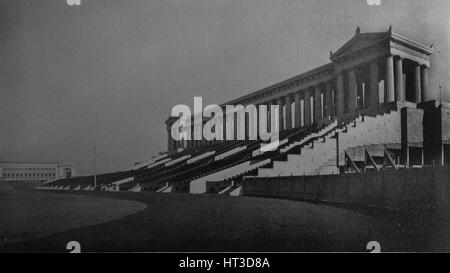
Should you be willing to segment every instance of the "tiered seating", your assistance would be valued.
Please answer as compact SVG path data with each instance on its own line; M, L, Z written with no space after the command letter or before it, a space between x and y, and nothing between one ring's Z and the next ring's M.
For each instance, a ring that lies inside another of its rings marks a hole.
M111 183L110 184L102 185L101 187L102 191L127 191L131 190L134 186L135 185L134 180L134 176L130 176L132 177L127 177Z
M57 180L52 182L46 183L46 187L50 189L69 190L92 190L94 187L94 176L92 175L90 176L83 176ZM110 173L105 174L101 174L96 176L97 185L100 190L102 186L104 186L120 180L134 176L134 171L124 171L120 172Z
M149 191L157 191L172 181L174 177L182 173L187 169L197 166L210 159L217 151L221 151L224 146L231 145L226 142L218 142L193 150L186 150L173 156L170 160L164 164L161 164L157 166L151 166L145 170L139 170L136 176L135 182L141 184L142 190ZM194 161L190 159L195 159Z
M136 163L132 170L135 170L140 169L148 166L156 162L164 159L168 157L167 154L159 154L161 155L154 156L147 160L145 160L141 162Z
M239 194L241 182L245 176L271 177L276 176L323 174L339 173L336 163L338 154L340 166L345 164L345 151L353 157L357 163L361 158L361 151L356 148L371 145L378 145L397 144L401 142L400 112L396 110L387 113L370 116L359 116L344 122L331 121L328 125L321 128L314 126L293 129L280 132L279 141L273 150L267 148L271 145L260 140L238 141L216 141L195 149L185 150L173 155L160 155L149 160L137 164L133 170L97 176L97 185L104 190L116 190L201 193L210 192L224 194ZM92 190L94 185L93 176L85 176L51 182L47 186L60 189ZM336 150L336 133L339 133L339 154ZM374 158L379 157L379 152L374 150Z
M174 191L189 192L190 185L202 184L200 192L205 192L204 182L210 179L231 179L252 173L252 171L271 162L272 158L278 156L278 152L265 152L260 148L265 145L259 140L255 141L220 141L192 150L186 150L175 155L160 158L143 168L136 170L134 183L140 186L135 186L132 190L155 191L161 192ZM281 145L278 149L285 146L291 140L295 140L299 132L304 130L294 129L285 131L280 134ZM173 188L172 184L177 184Z
M280 133L280 141L279 145L275 151L264 152L264 148L267 144L260 141L247 141L246 146L247 148L234 154L222 161L218 161L206 163L204 166L199 166L200 175L190 173L184 178L183 183L190 183L190 193L203 193L207 192L207 182L231 181L235 182L240 180L243 176L255 174L255 171L259 168L269 165L275 158L281 158L280 150L289 143L303 137L313 131L315 127L310 127L308 128L287 130Z

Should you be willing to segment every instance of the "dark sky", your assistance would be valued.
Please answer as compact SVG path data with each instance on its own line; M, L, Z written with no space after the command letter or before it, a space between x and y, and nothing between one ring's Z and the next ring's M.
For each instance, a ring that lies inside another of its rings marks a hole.
M164 122L173 106L181 103L193 106L193 96L203 96L204 103L221 103L267 86L328 62L329 51L337 49L353 35L358 24L363 32L387 30L392 24L395 32L428 45L432 43L441 51L433 57L432 81L436 95L439 83L448 89L450 26L450 0L382 0L382 6L370 6L363 0L114 0L82 0L81 6L68 6L64 0L0 0L0 161L69 161L75 163L80 173L92 173L92 146L96 144L98 170L102 172L129 168L134 163L166 149L166 133Z

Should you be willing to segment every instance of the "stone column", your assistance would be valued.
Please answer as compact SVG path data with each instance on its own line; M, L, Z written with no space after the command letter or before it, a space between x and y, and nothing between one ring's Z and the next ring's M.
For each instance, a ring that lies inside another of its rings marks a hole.
M196 137L195 131L196 129L195 130L196 124L193 122L196 120L193 120L192 123L192 132L191 136L192 140L192 148L196 148L198 147Z
M192 148L192 144L190 139L186 140L186 147L187 149L191 149ZM189 128L188 126L186 130L190 130L192 134L192 130L190 125L189 123ZM191 137L192 139L192 135L191 133Z
M322 118L322 114L321 95L321 90L320 86L316 86L314 89L314 115L313 119L316 123L317 122Z
M224 122L223 113L222 116L223 117L214 117L218 122L217 128L215 125L215 130L216 136L219 138L214 142L221 142L225 139L224 134ZM222 107L221 109L222 113L224 109Z
M366 94L368 97L368 106L371 107L375 107L378 105L379 101L379 71L378 62L376 61L370 64L370 85L369 89L368 94Z
M304 125L307 126L311 125L311 99L310 90L309 88L305 90L304 97Z
M291 99L291 95L287 95L285 98L286 112L286 128L287 130L292 129L292 113L291 106L292 102Z
M338 74L337 73L336 84L336 109L336 115L339 116L343 115L344 113L344 78L342 72Z
M422 66L421 69L422 90L422 101L425 102L426 102L432 99L431 96L429 88L429 80L428 69L426 66Z
M394 71L393 56L389 56L387 59L386 68L386 78L385 85L386 91L385 102L391 102L395 101L395 96L394 89L395 91L394 75Z
M186 149L191 149L192 148L191 145L191 141L190 140L186 140Z
M168 150L170 152L174 150L173 144L173 140L171 136L171 134L170 127L167 132Z
M195 147L197 148L201 146L201 138L199 138L203 136L203 131L201 134L199 133L201 130L201 124L199 123L195 124L194 125L196 129L195 130L197 133L195 137Z
M260 122L260 108L261 104L257 104L256 106L257 110L257 113L256 120L253 121L256 122L256 129L255 127L256 131L255 134L257 139L259 139Z
M186 121L186 127L185 129L187 136L190 136L190 139L186 140L186 147L187 149L191 149L192 147L193 129L192 131L192 117L189 117Z
M199 144L198 146L198 139L197 141L196 136L193 132L192 136L193 142L193 146L194 148L198 148ZM193 129L194 131L198 129L195 129L197 125L198 124L193 124Z
M403 60L401 57L397 57L395 62L396 64L396 87L397 101L403 102L404 101L405 101L404 87L403 76Z
M251 132L249 131L251 130L250 125L250 115L245 112L244 111L244 116L245 130L244 134L245 136L245 140L248 140L250 136Z
M201 133L201 137L200 135L201 139L199 144L199 148L200 147L204 146L205 142L205 140L203 136L203 132L204 124L205 124L202 120L202 122L198 124L199 130Z
M193 135L192 136L191 145L191 149L195 149L196 147L196 142Z
M415 92L415 101L416 103L420 103L422 102L421 79L421 69L419 64L416 64L414 72Z
M357 108L358 110L363 109L365 108L364 87L364 72L361 68L356 74L357 93L356 98L356 102Z
M232 127L230 123L230 115L227 114L225 110L224 112L224 122L225 140L229 141L230 139L231 141L231 131Z
M295 108L295 126L296 128L300 128L301 126L301 106L300 93L298 92L296 92L294 96Z
M333 106L332 101L332 93L331 86L330 82L327 82L326 84L324 96L324 101L325 109L324 113L326 117L329 117L334 116Z
M348 112L351 113L356 112L357 104L357 88L356 75L354 70L349 70L348 75Z
M234 127L234 140L239 140L239 136L238 132L239 126L238 126L239 124L238 113L236 112L233 113Z
M223 125L222 123L223 128L222 131L223 135L223 139L224 141L227 140L227 126L226 113L226 109L225 107L222 109L223 113Z
M280 132L285 129L284 126L283 108L283 101L282 97L279 97L277 100L277 104L279 108L278 115L279 113L279 130Z

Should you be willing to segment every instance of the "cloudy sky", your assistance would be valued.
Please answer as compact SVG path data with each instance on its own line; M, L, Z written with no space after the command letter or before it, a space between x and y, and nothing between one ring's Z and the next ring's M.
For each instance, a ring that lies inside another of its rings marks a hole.
M129 168L134 163L166 149L166 133L164 122L173 106L179 103L193 105L193 96L203 96L204 103L221 103L267 86L328 62L329 50L335 50L352 37L357 26L361 27L363 32L387 30L393 24L394 31L428 45L433 43L440 52L433 57L432 80L436 91L439 84L448 89L450 29L450 0L382 0L381 6L370 6L363 0L81 0L81 6L68 6L65 0L0 0L0 161L70 161L77 165L79 173L92 173L92 147L96 144L98 170L104 172Z

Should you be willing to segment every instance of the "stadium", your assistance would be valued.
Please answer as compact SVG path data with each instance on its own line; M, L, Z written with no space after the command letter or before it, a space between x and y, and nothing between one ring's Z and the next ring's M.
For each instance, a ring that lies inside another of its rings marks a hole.
M0 243L1 251L65 251L65 242L79 240L84 250L91 251L365 251L365 242L380 241L384 250L393 251L448 250L447 232L450 209L450 104L433 99L430 81L431 56L435 51L432 46L423 45L388 28L383 32L363 32L358 26L352 38L341 47L330 53L329 63L263 89L225 103L221 107L228 105L255 105L260 109L268 109L267 119L261 119L250 110L221 117L210 130L216 132L223 130L230 139L174 139L171 133L173 126L180 118L170 116L164 121L167 129L167 151L135 164L132 168L116 172L51 180L38 187L37 194L50 199L53 194L73 200L54 204L78 205L93 203L84 213L94 220L79 224L76 229L68 230L74 220L48 234L38 234L37 238ZM209 123L211 118L190 116L187 129L193 136ZM279 129L276 143L250 137L259 134L262 127ZM5 190L31 192L26 184L8 183ZM304 217L312 223L307 225L297 223L293 219ZM98 202L89 198L100 197Z
M288 178L298 182L293 184L301 186L305 182L306 192L298 191L300 195L308 196L313 192L308 184L327 181L339 188L340 177L355 177L367 175L377 180L381 173L403 176L403 171L414 176L428 166L444 166L450 162L450 143L449 104L430 100L429 78L430 56L434 50L393 32L392 27L386 32L376 33L362 33L358 26L354 37L330 56L331 63L227 103L227 105L277 105L278 112L268 114L267 125L280 129L277 146L271 150L262 148L269 144L261 140L249 140L256 128L262 127L261 121L249 111L243 113L237 111L220 119L213 131L221 129L234 140L174 140L171 133L172 125L177 121L178 117L169 117L166 122L168 133L168 148L167 152L135 165L132 170L98 175L94 184L94 176L78 177L47 182L45 188L61 190L90 190L233 195L259 195L264 193L258 186L269 184L269 189L264 194L274 194L289 193L288 189L272 189L271 185L279 184ZM209 118L193 116L188 128L194 136L196 127L204 128ZM327 194L316 191L316 195ZM415 200L401 200L409 203ZM245 127L245 132L237 129ZM382 181L373 181L374 185Z

